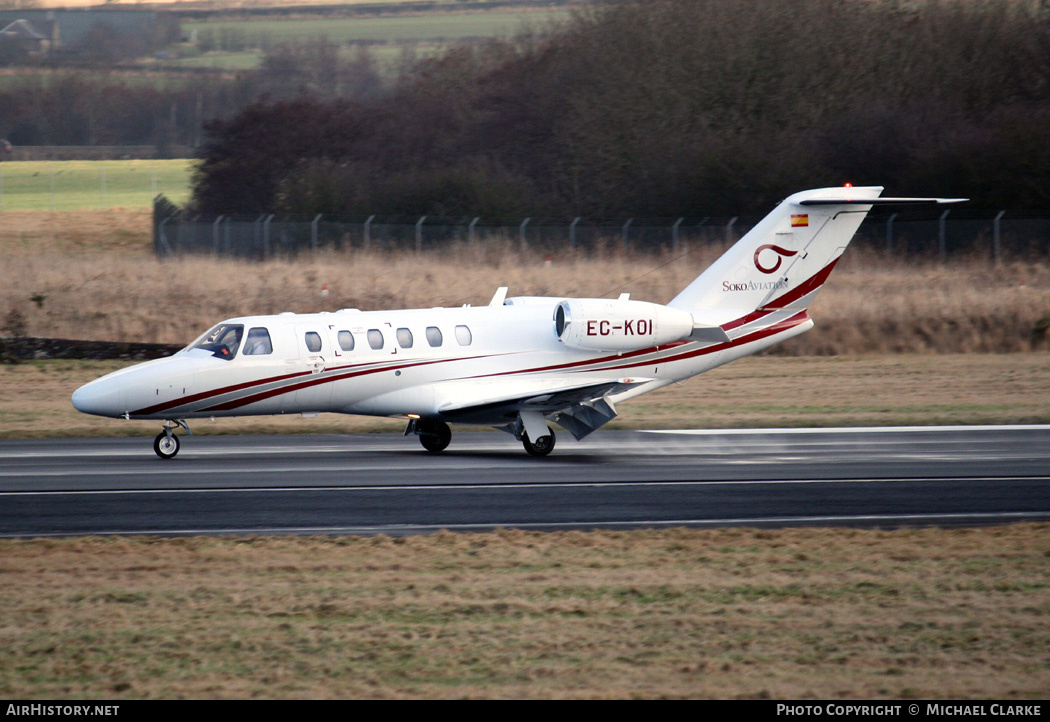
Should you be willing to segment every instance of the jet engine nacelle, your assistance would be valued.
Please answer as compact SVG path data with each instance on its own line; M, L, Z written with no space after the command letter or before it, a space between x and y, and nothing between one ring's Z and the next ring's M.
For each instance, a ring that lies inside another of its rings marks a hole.
M560 302L555 309L554 318L555 333L561 342L572 348L600 351L632 351L681 340L690 336L694 327L692 315L688 312L657 304L640 301L597 299L568 299Z

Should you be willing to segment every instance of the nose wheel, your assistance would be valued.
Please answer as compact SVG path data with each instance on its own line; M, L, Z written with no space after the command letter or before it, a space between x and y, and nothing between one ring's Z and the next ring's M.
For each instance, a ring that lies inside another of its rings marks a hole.
M166 430L157 435L154 441L153 448L157 455L163 459L170 459L174 458L180 449L180 439L169 430Z
M181 420L167 420L161 433L156 436L154 440L153 447L156 454L161 458L166 460L174 458L179 452L181 445L179 438L173 433L176 426L180 426L185 429L188 433L192 434L187 424Z

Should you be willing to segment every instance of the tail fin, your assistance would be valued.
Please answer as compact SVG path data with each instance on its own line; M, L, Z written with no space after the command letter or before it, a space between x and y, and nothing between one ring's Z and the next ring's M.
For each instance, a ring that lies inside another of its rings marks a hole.
M809 307L872 206L893 203L934 203L957 202L965 199L908 198L879 198L882 187L836 187L799 192L786 199L667 305L691 312L698 324L718 325L729 331L733 328L766 316L770 322L787 314L797 314Z

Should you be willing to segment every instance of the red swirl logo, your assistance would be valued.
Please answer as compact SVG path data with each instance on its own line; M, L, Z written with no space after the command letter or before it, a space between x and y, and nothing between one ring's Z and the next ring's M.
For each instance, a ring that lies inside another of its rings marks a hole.
M797 254L799 251L794 251L770 244L761 245L755 252L754 257L754 266L761 272L765 274L773 274L780 268L784 257L791 257ZM771 267L766 267L762 265L759 259L760 254L766 249L771 250L777 254L776 263Z

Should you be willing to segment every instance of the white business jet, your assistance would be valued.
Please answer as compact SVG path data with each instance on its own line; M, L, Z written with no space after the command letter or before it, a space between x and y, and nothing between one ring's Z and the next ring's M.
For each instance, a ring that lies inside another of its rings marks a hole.
M965 199L879 198L882 187L843 187L803 191L787 198L667 305L620 298L507 297L507 288L499 288L487 306L365 312L353 309L321 313L239 317L223 321L173 356L132 366L84 385L71 396L80 412L123 419L159 419L165 422L153 445L160 458L172 459L181 447L174 430L194 418L252 415L341 413L404 418L427 451L440 452L451 443L450 423L492 426L516 436L530 455L546 456L556 444L552 421L580 440L615 417L620 402L683 380L805 332L814 325L807 311L870 208L883 203L954 203Z

